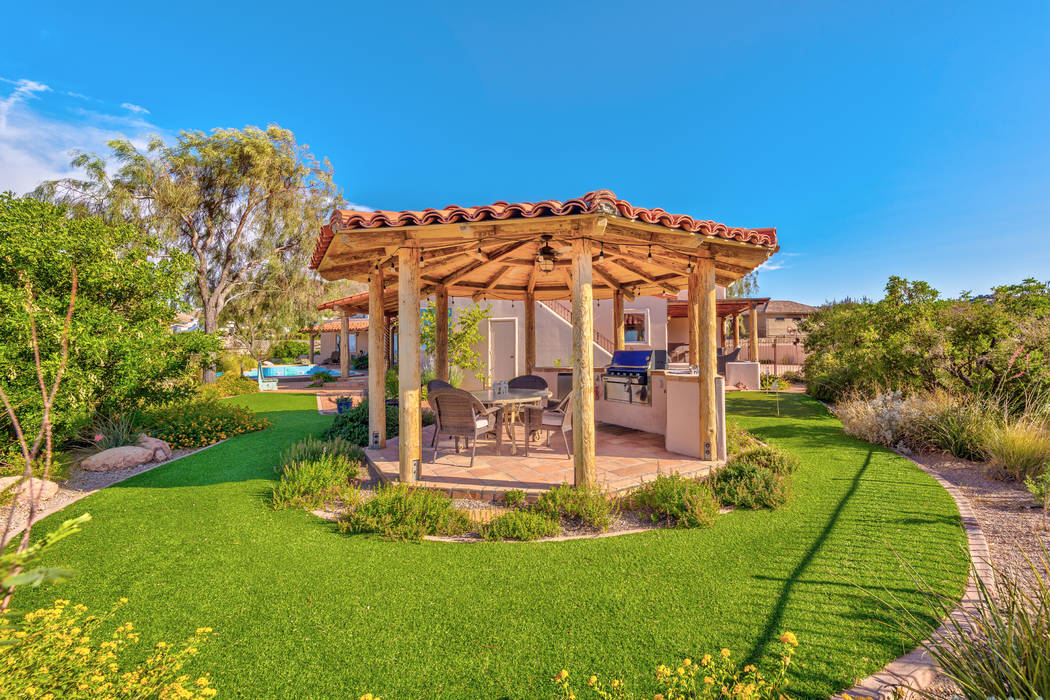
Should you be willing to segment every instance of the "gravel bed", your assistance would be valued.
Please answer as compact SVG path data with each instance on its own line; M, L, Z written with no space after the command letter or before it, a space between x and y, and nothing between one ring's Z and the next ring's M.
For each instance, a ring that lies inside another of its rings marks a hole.
M970 503L988 543L994 566L1000 572L1020 577L1027 581L1030 577L1026 556L1034 562L1040 559L1043 549L1050 551L1050 519L1023 484L989 478L985 465L941 453L909 454L911 459L934 471L948 481L957 486Z

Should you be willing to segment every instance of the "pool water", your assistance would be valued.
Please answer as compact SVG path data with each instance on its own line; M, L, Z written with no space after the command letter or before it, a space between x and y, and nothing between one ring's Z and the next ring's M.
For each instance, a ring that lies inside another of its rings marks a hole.
M285 365L263 366L263 378L270 378L293 377L304 377L316 374L320 372L327 372L334 376L340 376L340 370L325 368L315 364L313 365ZM243 376L251 378L256 378L257 374L257 369L244 370Z

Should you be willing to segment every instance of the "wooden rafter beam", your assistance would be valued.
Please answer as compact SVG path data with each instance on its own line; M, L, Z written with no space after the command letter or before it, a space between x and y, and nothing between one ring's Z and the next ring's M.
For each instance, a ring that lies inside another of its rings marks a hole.
M509 268L509 266L504 265L497 271L481 290L472 295L472 300L476 302L496 286L506 273Z
M494 254L486 255L487 260L479 261L467 266L443 279L442 284L446 286L450 286L471 274L488 265L501 261L523 247L534 244L533 240L524 242L514 242L499 249Z
M679 290L671 285L665 283L663 278L659 278L645 272L632 261L623 257L612 258L612 262L618 266L623 268L634 274L646 282L653 284L671 293L677 293Z
M602 265L594 264L592 270L600 278L609 286L615 290L622 292L624 296L633 301L635 297L632 291L613 277Z

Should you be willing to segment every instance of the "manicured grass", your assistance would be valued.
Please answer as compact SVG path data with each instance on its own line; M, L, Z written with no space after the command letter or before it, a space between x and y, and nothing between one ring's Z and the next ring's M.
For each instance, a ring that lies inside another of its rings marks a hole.
M913 606L920 600L893 552L916 565L942 591L959 596L966 574L965 542L953 501L933 480L895 453L846 437L820 404L799 395L781 395L779 418L771 395L737 393L728 397L728 410L746 429L801 456L792 500L780 511L740 511L719 517L713 528L554 543L414 544L338 534L334 525L297 510L272 511L267 502L280 448L309 433L319 434L332 419L317 415L313 395L257 394L235 399L272 419L274 428L236 438L83 499L57 516L64 519L88 510L95 517L84 532L59 544L47 561L76 569L79 576L62 585L15 596L19 607L40 606L59 595L101 610L122 595L131 599L122 616L134 621L146 642L178 640L204 624L218 631L190 671L212 671L216 687L229 696L356 697L367 690L388 699L429 697L548 697L558 670L621 676L636 685L648 679L656 665L728 646L737 655L757 657L782 630L793 630L799 639L794 693L823 698L884 665L904 649L889 617L855 585L887 587ZM58 524L55 516L38 530Z

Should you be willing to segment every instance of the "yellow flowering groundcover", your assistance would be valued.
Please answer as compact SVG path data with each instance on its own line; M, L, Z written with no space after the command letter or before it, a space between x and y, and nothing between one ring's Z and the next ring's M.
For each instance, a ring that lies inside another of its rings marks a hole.
M240 434L261 430L270 427L271 423L250 410L232 403L210 399L200 399L189 402L153 409L143 414L141 421L144 429L152 436L166 441L174 449L203 447Z
M71 605L69 600L57 599L52 606L27 613L21 620L7 616L0 619L0 697L24 697L44 700L88 698L140 698L144 697L196 699L210 698L217 694L206 674L195 678L181 672L185 664L197 653L197 649L212 633L211 628L201 627L180 647L158 642L150 655L141 663L131 664L121 660L124 652L141 641L131 622L126 622L107 633L118 610L127 600L123 598L102 616L90 615L85 605Z

